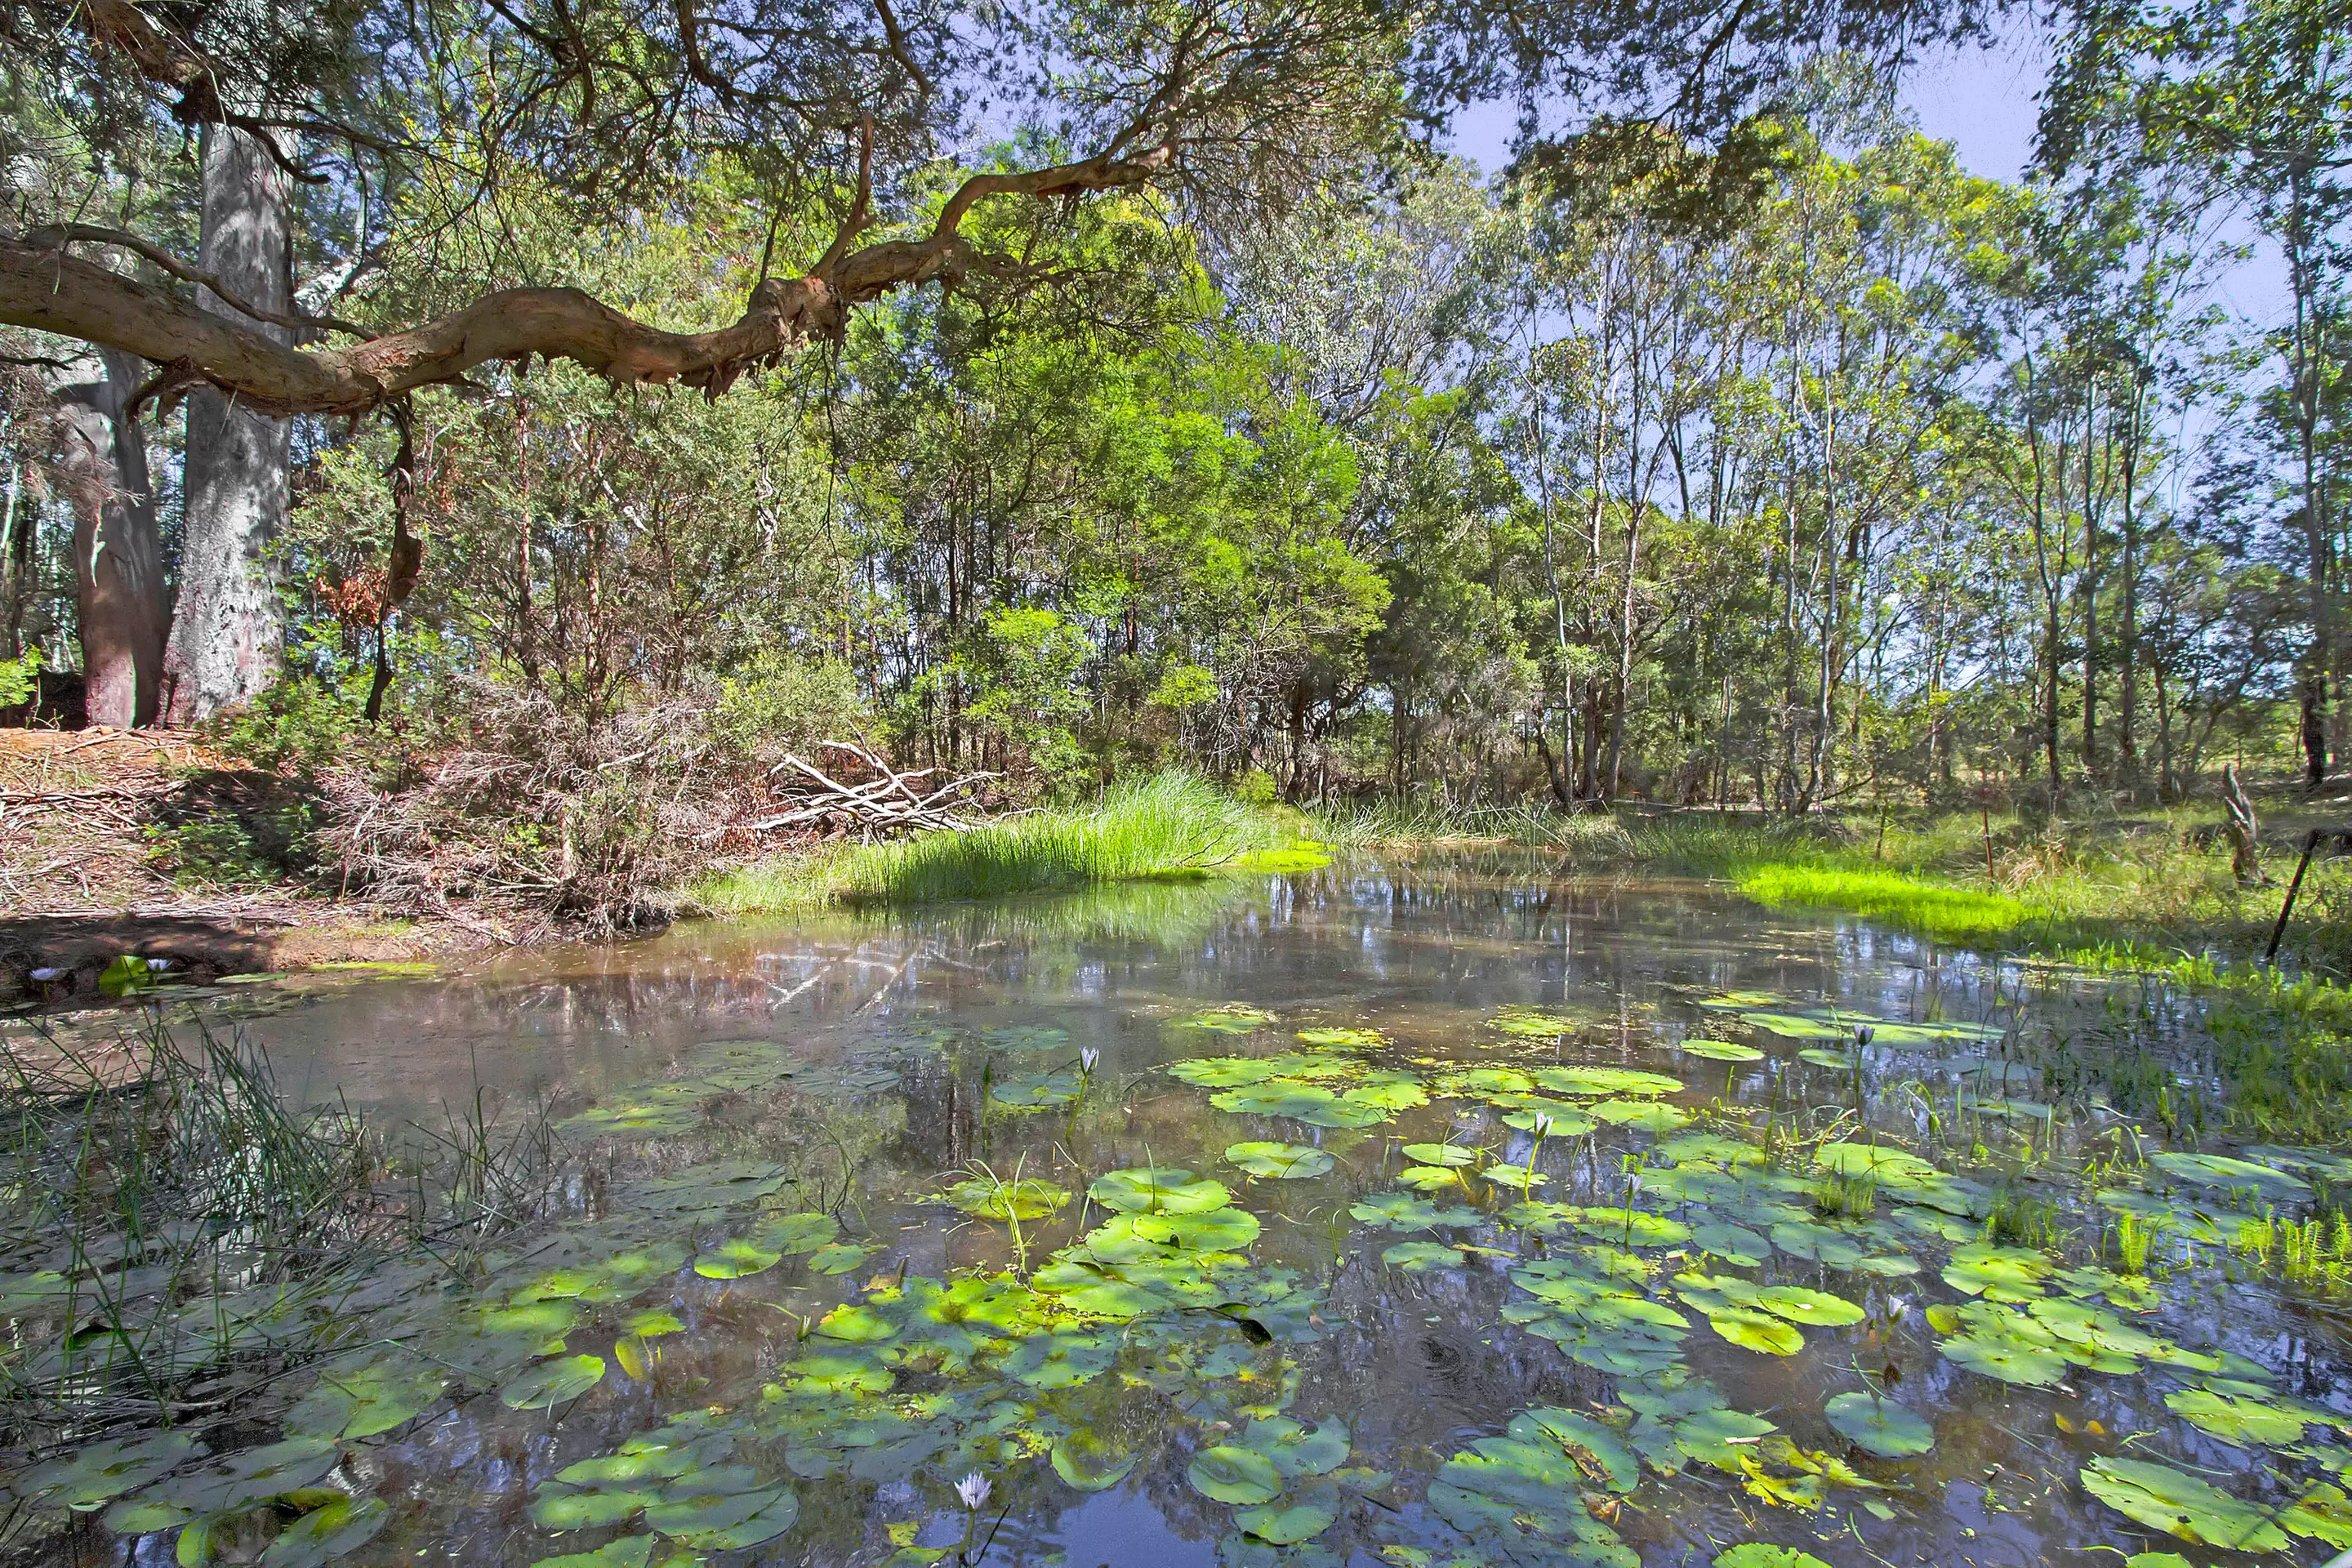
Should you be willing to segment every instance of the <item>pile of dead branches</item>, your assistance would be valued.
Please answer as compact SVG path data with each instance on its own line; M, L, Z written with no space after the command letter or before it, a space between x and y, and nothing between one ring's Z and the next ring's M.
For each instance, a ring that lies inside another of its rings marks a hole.
M866 840L896 833L917 830L968 831L984 824L975 790L1003 775L991 771L940 778L951 770L931 767L901 773L863 744L830 740L818 742L821 749L845 754L873 776L862 782L843 783L797 754L789 753L768 773L777 808L743 826L757 835L815 831L823 838L855 836Z
M330 768L319 782L327 805L317 855L329 890L360 897L392 912L444 918L507 942L537 940L562 931L611 931L660 925L675 912L676 889L710 864L714 849L758 797L714 741L702 713L683 703L649 706L593 723L541 697L484 682L474 697L465 732L387 777L382 766Z

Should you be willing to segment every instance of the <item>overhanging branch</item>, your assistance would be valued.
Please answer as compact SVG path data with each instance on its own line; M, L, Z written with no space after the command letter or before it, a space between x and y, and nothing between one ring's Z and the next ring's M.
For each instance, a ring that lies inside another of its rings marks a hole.
M273 416L362 414L423 386L450 383L486 363L562 358L581 364L616 384L683 383L716 398L751 366L773 364L813 337L839 335L852 309L898 288L1022 272L1019 261L978 249L958 229L975 203L995 195L1046 195L1141 185L1169 161L1166 147L1137 159L1101 158L1026 173L975 174L957 190L927 238L883 241L839 255L835 247L808 276L758 282L739 321L710 331L679 333L642 323L572 288L502 289L434 321L334 351L305 352L173 294L26 237L0 236L0 321L125 351L164 368L156 384L166 391L207 384Z

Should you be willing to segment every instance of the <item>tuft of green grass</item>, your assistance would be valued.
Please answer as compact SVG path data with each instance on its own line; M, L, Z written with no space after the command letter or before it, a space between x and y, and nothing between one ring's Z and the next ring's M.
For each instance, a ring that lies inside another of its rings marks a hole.
M1172 771L1114 786L1091 805L1042 808L1007 822L963 833L930 832L901 842L839 847L814 857L759 863L714 878L696 889L696 901L715 914L741 914L809 910L829 904L911 904L1079 889L1114 882L1198 879L1286 845L1288 837L1270 815L1228 795L1196 775Z
M1889 871L1852 868L1837 865L1778 863L1756 867L1739 875L1737 885L1743 895L1774 907L1797 905L1842 909L1948 941L2011 934L2032 916L2027 903L2004 894L1929 882Z

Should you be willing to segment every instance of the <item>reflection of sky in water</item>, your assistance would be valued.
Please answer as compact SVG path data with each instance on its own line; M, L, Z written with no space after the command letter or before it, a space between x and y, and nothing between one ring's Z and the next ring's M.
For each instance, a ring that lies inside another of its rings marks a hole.
M554 1471L703 1402L749 1407L813 1345L796 1333L879 1272L936 1277L1017 1262L1008 1230L920 1201L966 1160L1082 1190L1102 1172L1159 1163L1224 1182L1259 1223L1252 1264L1297 1271L1314 1332L1263 1352L1299 1420L1342 1419L1354 1438L1348 1471L1389 1471L1392 1486L1321 1490L1340 1521L1283 1561L1371 1563L1384 1545L1532 1563L1579 1561L1555 1546L1462 1541L1427 1500L1439 1467L1532 1408L1618 1420L1627 1376L1580 1363L1508 1315L1532 1300L1509 1270L1605 1237L1562 1224L1549 1239L1488 1220L1473 1231L1377 1230L1349 1211L1399 1186L1402 1144L1448 1139L1525 1162L1536 1141L1501 1123L1508 1101L1444 1097L1360 1129L1225 1112L1159 1068L1191 1058L1294 1050L1299 1028L1372 1027L1385 1038L1364 1063L1431 1079L1460 1067L1613 1064L1674 1074L1685 1112L1718 1101L1784 1116L1784 1131L1852 1137L1853 1073L1795 1059L1840 1039L1781 1037L1702 1002L1753 991L1747 1011L2000 1026L2000 1038L1892 1028L1864 1054L1872 1118L1884 1131L1977 1138L2012 1167L1970 1173L2059 1205L2078 1263L2103 1223L2071 1173L2111 1123L2062 1037L2093 1054L2154 1045L2200 1081L2211 1072L2174 1009L2139 1010L2140 991L1976 962L1844 921L1765 911L1694 884L1557 880L1542 860L1501 855L1332 869L1227 887L1157 887L863 921L690 926L627 946L520 952L443 979L354 982L267 997L248 1025L290 1089L420 1117L486 1084L549 1096L575 1132L603 1115L647 1119L614 1143L606 1220L626 1221L629 1171L758 1156L856 1178L836 1213L877 1254L851 1276L824 1279L791 1264L724 1286L685 1275L674 1300L690 1322L653 1384L615 1378L553 1420L474 1400L377 1447L387 1489L408 1510L385 1542L481 1563L583 1549L602 1537L545 1538L518 1556L504 1545ZM1652 1247L1654 1300L1685 1303L1681 1363L1840 1472L1817 1511L1763 1500L1733 1472L1696 1463L1613 1505L1588 1475L1585 1489L1646 1563L1706 1562L1714 1542L1782 1541L1831 1561L2000 1564L2162 1544L2082 1491L2077 1472L2101 1455L2167 1459L2230 1485L2240 1472L2323 1473L2202 1435L2161 1403L2194 1380L2157 1366L2121 1375L2071 1367L2050 1390L1992 1382L1945 1358L1923 1306L1969 1304L1937 1277L1960 1229L1882 1196L1861 1250L1927 1268L1881 1278L1788 1254L1744 1275L1860 1302L1865 1322L1804 1329L1797 1354L1756 1354L1726 1342L1671 1284L1677 1270L1732 1271ZM1236 1365L1259 1353L1220 1312L1199 1309L1128 1335L1171 1372L1154 1388L1123 1372L1036 1406L1118 1429L1141 1458L1126 1481L1091 1496L1058 1485L1038 1454L994 1465L1003 1523L989 1561L1165 1565L1276 1560L1186 1479L1192 1456L1237 1436L1250 1394L1186 1383L1184 1356L1224 1345ZM2270 1287L2231 1283L2173 1241L2162 1309L2132 1325L2184 1348L2231 1348L2277 1377L2274 1394L2332 1402L2337 1363L2330 1321L2291 1308ZM943 1450L898 1476L851 1448L848 1473L799 1479L803 1523L759 1561L874 1562L962 1540ZM1623 1204L1627 1159L1656 1140L1605 1121L1591 1136L1550 1139L1534 1196L1573 1206ZM1863 1370L1934 1423L1935 1450L1902 1464L1850 1454L1822 1415L1828 1396L1864 1388ZM1244 1139L1313 1143L1338 1157L1327 1177L1249 1183L1223 1152ZM1103 1053L1082 1100L1021 1113L983 1103L982 1083L1054 1095L1087 1048ZM1085 1199L1023 1228L1030 1267L1111 1216ZM1381 1263L1383 1250L1433 1237L1496 1249L1420 1273ZM1217 1004L1279 1015L1254 1036L1183 1025ZM1685 1036L1755 1042L1766 1060L1715 1060L1671 1050ZM1509 1005L1556 1015L1553 1037L1506 1035L1487 1021ZM2059 1142L2067 1168L2021 1164L2020 1127ZM915 1371L898 1389L954 1394L958 1373ZM1810 1174L1768 1198L1811 1213ZM1664 1189L1636 1200L1659 1215L1696 1213Z

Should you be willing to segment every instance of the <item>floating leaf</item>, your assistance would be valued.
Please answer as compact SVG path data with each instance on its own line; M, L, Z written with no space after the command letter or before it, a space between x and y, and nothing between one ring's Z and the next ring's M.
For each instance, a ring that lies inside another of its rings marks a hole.
M408 1421L439 1398L443 1381L438 1370L397 1363L381 1363L362 1367L329 1370L321 1373L318 1385L289 1412L284 1424L289 1433L354 1438L381 1435Z
M1278 1509L1269 1506L1248 1509L1235 1514L1235 1523L1246 1533L1277 1546L1288 1546L1312 1538L1336 1523L1337 1515L1321 1508L1302 1505Z
M1607 1096L1620 1098L1653 1098L1681 1091L1685 1087L1679 1079L1661 1074L1626 1068L1597 1067L1554 1067L1538 1070L1533 1075L1536 1084L1556 1092L1579 1096Z
M1217 1501L1239 1507L1270 1502L1282 1490L1282 1478L1270 1458L1253 1449L1228 1444L1210 1447L1195 1457L1186 1472L1192 1489Z
M2243 1397L2209 1388L2191 1388L2167 1394L2164 1404L2202 1431L2224 1442L2242 1447L2282 1447L2301 1441L2305 1425L2324 1417L2291 1401Z
M593 1354L580 1354L542 1363L509 1383L500 1394L501 1402L512 1410L545 1409L575 1398L596 1386L604 1375L606 1364L602 1357Z
M1743 1543L1727 1549L1714 1558L1714 1568L1831 1568L1821 1559L1797 1549L1759 1543Z
M990 1099L997 1103L1018 1110L1065 1105L1079 1098L1086 1087L1086 1075L1071 1068L1045 1074L1013 1075L994 1081L990 1089Z
M1861 1059L1858 1052L1852 1049L1820 1047L1805 1047L1797 1052L1797 1059L1807 1064L1838 1071L1851 1072L1859 1067Z
M1376 1030L1366 1028L1318 1027L1297 1032L1295 1038L1311 1046L1353 1049L1368 1049L1381 1045L1384 1037Z
M693 1267L696 1273L709 1279L729 1280L751 1277L773 1267L780 1262L783 1254L782 1248L763 1247L750 1238L733 1238L695 1258Z
M2194 1542L2253 1553L2285 1550L2289 1540L2263 1510L2224 1493L2201 1479L2161 1463L2104 1457L2092 1459L2080 1477L2085 1490L2144 1526L2173 1534Z
M1578 1026L1579 1020L1568 1016L1533 1008L1515 1007L1505 1011L1488 1020L1489 1026L1517 1037L1535 1038L1550 1038L1571 1032Z
M138 1489L175 1467L206 1451L189 1432L174 1429L135 1438L84 1444L59 1457L29 1468L14 1478L10 1488L20 1500L40 1499L75 1511L90 1511L124 1494Z
M1870 1392L1855 1391L1837 1394L1828 1401L1823 1411L1832 1428L1854 1445L1880 1458L1904 1458L1929 1452L1935 1442L1933 1425L1907 1408Z
M807 1267L814 1272L825 1275L837 1275L846 1273L858 1268L880 1248L873 1246L839 1243L835 1242L821 1247L808 1257Z
M997 1221L1039 1219L1054 1213L1069 1204L1072 1195L1066 1188L1036 1177L1003 1181L982 1175L956 1184L939 1194L940 1200L978 1217Z
M2049 1259L2039 1251L1977 1243L1957 1248L1942 1273L1947 1283L1966 1294L1998 1301L2027 1301L2043 1294L2042 1282L2053 1268Z
M1053 1468L1065 1483L1082 1492L1103 1491L1123 1480L1135 1468L1139 1458L1132 1451L1118 1447L1093 1429L1082 1429L1067 1434L1056 1441L1050 1455Z
M390 1520L390 1508L383 1499L339 1497L310 1510L281 1531L259 1557L260 1568L320 1568L342 1560L374 1538Z
M1986 1376L2015 1384L2046 1387L2054 1386L2063 1379L2068 1364L2066 1358L2055 1351L2014 1339L1964 1334L1944 1340L1940 1347L1944 1354L1958 1364Z
M1685 1054L1709 1059L1740 1062L1761 1059L1767 1054L1751 1045L1699 1037L1687 1037L1673 1045L1671 1048Z
M1227 1146L1223 1158L1253 1175L1274 1179L1307 1179L1327 1173L1334 1167L1334 1158L1328 1152L1310 1146L1272 1142L1246 1142Z
M2167 1152L2150 1155L2149 1163L2178 1179L2194 1184L2224 1189L2252 1188L2276 1197L2300 1199L2311 1196L2309 1183L2286 1172L2239 1159L2200 1153Z
M1276 1061L1238 1057L1196 1058L1171 1064L1164 1069L1180 1080L1201 1088L1231 1089L1263 1083L1282 1074L1283 1067Z
M617 1539L592 1552L559 1554L535 1560L530 1568L646 1568L656 1539L649 1535L636 1535Z
M1799 1330L1767 1313L1731 1306L1708 1314L1708 1324L1723 1338L1753 1352L1789 1356L1803 1347L1803 1336Z
M1416 1273L1457 1267L1465 1261L1465 1255L1457 1248L1432 1242L1412 1241L1390 1246L1381 1255L1383 1263Z
M1204 1212L1224 1206L1231 1199L1231 1190L1213 1180L1193 1180L1191 1171L1172 1168L1137 1168L1108 1173L1096 1180L1087 1190L1093 1200L1118 1212L1132 1213L1179 1214Z
M1469 1167L1477 1163L1482 1157L1479 1151L1456 1147L1450 1144L1412 1143L1403 1145L1402 1152L1407 1158L1423 1165L1457 1169Z
M1675 1106L1661 1102L1613 1100L1593 1103L1588 1108L1593 1116L1612 1123L1654 1133L1669 1132L1686 1125L1691 1119L1690 1113Z

